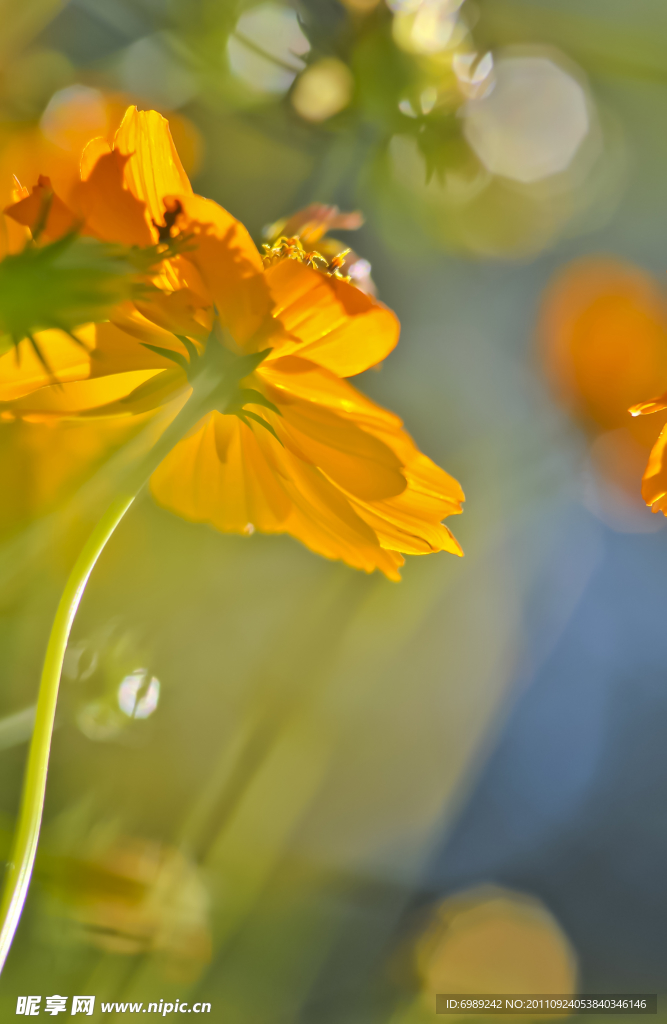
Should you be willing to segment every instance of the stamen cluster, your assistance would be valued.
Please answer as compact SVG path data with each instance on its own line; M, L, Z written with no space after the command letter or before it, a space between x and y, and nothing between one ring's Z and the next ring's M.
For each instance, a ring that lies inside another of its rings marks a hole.
M329 276L350 282L350 277L340 272L350 251L349 247L329 260L316 250L308 251L304 248L299 235L289 237L281 236L272 244L263 244L263 253L262 258L265 267L269 267L285 259L290 259L304 264ZM318 267L318 263L323 265Z

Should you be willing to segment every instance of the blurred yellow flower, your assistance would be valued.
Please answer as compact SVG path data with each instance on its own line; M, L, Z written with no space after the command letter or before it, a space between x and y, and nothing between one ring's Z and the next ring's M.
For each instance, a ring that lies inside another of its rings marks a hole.
M29 230L41 218L45 240L53 240L78 223L83 234L129 246L170 245L169 253L150 278L157 291L115 307L108 322L78 328L76 341L56 329L37 334L40 349L48 354L50 376L26 340L20 343L18 362L12 353L0 358L0 415L40 421L75 417L134 415L170 405L175 415L191 396L193 375L202 359L246 357L246 374L233 398L220 401L170 453L152 476L151 489L158 503L189 520L208 523L225 532L289 533L317 552L369 572L377 568L397 580L403 554L461 550L441 519L461 511L462 492L459 484L419 451L396 417L361 394L344 380L382 361L398 341L399 326L394 313L347 282L286 257L266 267L244 226L217 204L194 194L172 141L166 120L154 111L139 112L129 107L112 146L102 139L92 140L83 152L80 179L66 203L55 194L46 210L36 189L4 212Z
M416 946L416 965L428 1006L432 1007L437 995L443 993L469 993L475 995L525 993L556 993L574 995L577 989L577 965L575 953L567 937L549 911L533 896L493 886L484 886L458 893L436 906L434 916Z
M109 844L73 857L43 852L38 869L50 897L49 909L54 916L67 919L74 925L73 934L80 941L107 952L128 955L159 953L160 972L174 980L192 982L200 975L211 958L212 941L209 920L209 898L200 870L177 849L144 840L117 835Z

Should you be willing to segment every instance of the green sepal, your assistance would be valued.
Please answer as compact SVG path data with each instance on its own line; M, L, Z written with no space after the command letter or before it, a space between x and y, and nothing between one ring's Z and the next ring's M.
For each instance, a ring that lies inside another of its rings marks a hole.
M250 424L246 420L249 418L256 422L270 433L271 433L281 446L284 447L283 443L277 434L273 426L261 417L251 411L244 408L242 410L232 413L235 415L250 428Z
M200 357L198 349L190 339L182 335L176 335L176 336L186 349L188 353L190 366L194 366Z
M234 406L239 406L242 408L248 404L258 405L266 408L278 415L282 417L282 414L277 406L257 390L253 389L241 389L237 391Z
M175 363L184 370L187 374L191 368L191 364L182 353L144 342L140 342L142 346L167 359Z
M251 373L268 357L272 350L268 348L259 352L237 357L235 363L235 374L239 380Z
M28 334L27 338L35 354L49 376L51 384L59 387L57 379L40 346L32 334Z

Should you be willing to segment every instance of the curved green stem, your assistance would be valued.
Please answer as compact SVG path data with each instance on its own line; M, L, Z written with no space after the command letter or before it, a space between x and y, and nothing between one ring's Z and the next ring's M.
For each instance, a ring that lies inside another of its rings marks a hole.
M31 879L40 831L45 795L50 748L62 667L70 630L90 574L105 546L136 495L124 495L115 499L93 530L70 574L58 606L49 639L40 684L34 731L31 742L15 840L5 880L0 915L0 972L4 966L22 911Z
M30 883L41 825L53 728L61 673L70 630L90 574L106 544L141 488L165 457L203 416L214 409L225 409L239 380L253 369L267 353L237 358L234 370L229 365L230 357L221 346L210 346L206 352L212 357L201 365L191 381L192 390L190 397L153 447L126 476L120 496L116 498L96 525L71 571L58 606L48 643L38 696L35 725L30 747L19 815L11 857L4 883L0 908L0 974L3 968L17 928Z

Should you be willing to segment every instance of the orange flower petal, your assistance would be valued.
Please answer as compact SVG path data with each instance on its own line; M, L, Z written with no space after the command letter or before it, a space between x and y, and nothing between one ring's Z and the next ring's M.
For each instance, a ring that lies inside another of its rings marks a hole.
M381 361L393 350L398 341L400 326L394 313L346 282L323 274L293 260L286 259L266 269L266 278L275 305L274 314L294 341L284 343L277 354L284 355L295 353L332 371L342 378L363 372Z
M52 375L50 376L27 339L20 342L16 349L8 352L0 357L0 401L9 402L50 384L55 380L63 383L88 378L90 371L90 356L84 347L78 345L66 334L58 330L48 330L36 333L35 338L41 350L47 354ZM94 335L93 324L77 329L77 334L87 346L92 346Z
M189 437L176 446L151 478L151 490L158 503L191 521L208 523L225 532L249 533L255 528L272 533L289 533L316 552L330 558L341 559L354 567L369 572L378 567L393 579L398 578L397 568L402 559L380 547L373 531L356 513L345 496L314 467L303 462L278 444L273 437L261 429L249 428L235 417L214 413L206 417ZM276 462L282 463L280 472L276 472Z
M342 560L353 567L369 572L379 568L391 579L400 579L396 566L404 561L381 547L375 533L364 521L340 492L313 467L296 461L292 468L294 509L288 524L288 532L315 552L329 558Z
M27 228L19 224L10 217L0 213L0 259L10 254L14 254L22 251L26 244L30 239L30 234Z
M442 520L449 516L461 513L464 494L458 482L419 451L413 441L404 430L390 433L383 431L377 433L399 456L403 464L402 472L408 484L401 494L381 501L365 502L354 501L354 505L361 517L374 528L383 547L411 554L422 554L445 550L462 556L462 549Z
M408 486L404 496L386 501L369 503L352 502L359 516L373 528L381 544L385 548L408 554L418 555L444 551L462 555L463 551L449 529L441 523L429 508L421 505L418 495ZM441 517L452 513L441 509L439 513Z
M46 386L11 403L11 412L21 417L33 419L75 418L83 414L109 415L130 414L156 408L164 403L173 394L175 371L136 370L96 378ZM147 402L137 401L146 396L146 383L151 383L151 400ZM161 385L157 394L153 378L160 378L164 375L168 375L169 381L160 380ZM140 395L132 394L139 390L143 386Z
M112 152L112 148L106 139L97 137L90 140L84 148L81 156L80 167L80 175L81 181L87 181L90 177L98 161L102 156L106 156Z
M394 496L401 493L407 485L401 470L401 463L391 448L353 423L312 402L300 401L281 407L282 418L273 417L273 425L286 445L292 440L307 461L317 466L337 485L355 496L371 501Z
M171 360L152 351L114 324L106 322L77 329L83 345L77 345L70 336L56 330L38 332L36 338L41 351L47 353L51 374L47 371L27 339L21 342L16 353L10 351L0 358L0 400L6 411L21 418L54 417L66 418L95 411L96 415L114 415L147 410L167 401L183 386L184 374ZM156 345L183 351L175 337L150 324L151 332L144 332ZM144 386L165 371L159 386L151 385L149 398ZM103 414L99 409L109 406Z
M661 511L667 515L667 426L661 432L659 437L652 449L642 483L642 495L646 503L655 512Z
M260 255L245 227L216 203L195 195L181 197L183 212L178 222L185 234L194 234L194 251L187 253L186 258L197 268L223 323L228 329L237 345L247 351L255 351L266 346L266 336L261 329L265 327L271 308L271 302Z
M135 306L138 312L154 324L173 334L195 338L202 342L206 341L211 331L213 323L213 313L211 309L203 309L197 296L185 287L167 294L158 292L145 301L135 300Z
M435 495L415 483L418 473L403 494L384 500L362 502L340 489L323 467L301 457L298 450L280 446L273 436L254 423L249 428L235 417L214 413L205 418L184 442L179 444L152 477L151 487L157 502L170 510L195 522L206 522L225 532L248 533L254 528L271 533L290 533L312 550L369 572L377 567L392 579L399 579L398 569L403 562L400 552L419 554L445 550L460 554L461 549L447 528L438 522L438 515L456 506L451 495ZM307 446L307 439L300 435L299 443ZM422 457L437 472L438 468Z
M55 191L69 207L72 188L79 184L79 159L80 151L68 152L48 141L37 126L24 130L17 130L14 125L11 135L4 138L0 158L0 203L4 205L12 200L21 197L12 195L16 188L16 178L23 186L30 185L36 181L40 174L48 175Z
M350 418L363 427L382 427L395 430L402 428L402 422L398 416L374 403L345 380L315 363L297 356L277 357L269 356L255 372L255 376L262 380L263 389L275 404L288 404L296 399L310 401Z
M119 369L158 365L165 366L165 359L146 348L147 344L180 352L184 351L182 344L171 331L144 316L132 302L124 302L115 307L111 315L112 331L108 324L99 324L96 334L96 349L104 352L105 372L112 372L111 367ZM123 334L122 338L118 335L119 331ZM160 360L159 364L154 361Z
M146 204L150 218L158 224L163 224L165 197L192 193L192 187L182 165L171 136L168 121L155 110L139 111L133 106L128 108L114 139L114 150L128 158L124 165L124 183L134 197Z
M279 407L288 425L292 407L299 408L308 398L319 407L324 407L354 421L355 427L361 427L366 437L371 434L393 452L409 487L400 489L401 497L391 501L393 511L384 510L386 514L395 515L398 521L409 521L409 530L419 532L420 522L432 538L425 545L406 534L404 542L412 547L422 544L422 550L459 549L448 530L440 525L445 516L460 513L464 495L457 481L420 452L395 415L375 404L346 382L304 360L291 356L283 358L266 360L252 376L261 382L257 385ZM337 428L332 420L329 427L329 440L333 439ZM300 434L297 441L304 454L307 446ZM336 478L339 485L346 487L341 478Z
M266 532L281 532L291 509L291 501L266 462L252 432L235 417L214 412L205 417L191 434L176 446L153 475L151 481L151 490L158 503L191 521L208 523L224 532L248 533L254 526Z
M125 186L125 169L130 157L115 151L106 153L98 158L86 180L81 182L76 193L77 203L86 220L86 231L103 240L130 245L150 246L154 241L154 231L149 224L145 204L136 198Z
M368 429L382 439L400 458L412 493L419 494L423 505L429 500L433 501L438 521L451 514L458 514L462 511L461 504L465 499L464 493L458 481L438 466L419 450L408 433L403 430L389 432L382 428L369 425Z
M657 397L637 404L630 407L628 411L634 416L652 414L667 409L667 392Z
M78 224L77 218L53 191L49 178L41 175L29 196L5 208L4 213L20 224L29 228L32 233L46 212L42 230L44 238L53 241L72 231Z

